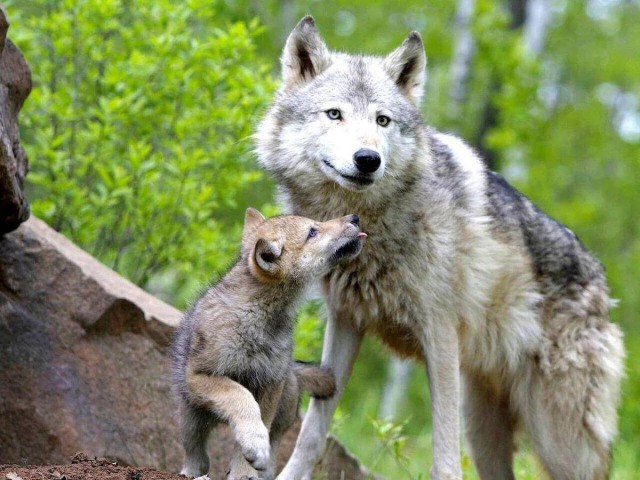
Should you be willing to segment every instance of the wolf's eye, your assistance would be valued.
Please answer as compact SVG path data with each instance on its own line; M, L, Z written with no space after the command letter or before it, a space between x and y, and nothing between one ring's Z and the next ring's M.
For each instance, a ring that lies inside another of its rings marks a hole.
M388 126L391 120L390 118L384 115L379 115L376 120L378 125L384 127Z
M318 231L315 227L311 227L308 234L308 238L312 238L318 235Z
M325 112L330 120L340 120L342 117L340 110L336 109L330 109Z

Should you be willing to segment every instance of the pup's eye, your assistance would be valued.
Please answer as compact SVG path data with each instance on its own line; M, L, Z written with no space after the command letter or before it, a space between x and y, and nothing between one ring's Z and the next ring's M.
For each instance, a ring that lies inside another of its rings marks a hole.
M318 231L315 227L311 227L308 234L308 238L312 238L318 235Z
M340 110L336 109L330 109L325 112L330 120L340 120L342 117Z
M388 126L391 120L388 116L383 115L379 115L376 120L378 125L384 127Z

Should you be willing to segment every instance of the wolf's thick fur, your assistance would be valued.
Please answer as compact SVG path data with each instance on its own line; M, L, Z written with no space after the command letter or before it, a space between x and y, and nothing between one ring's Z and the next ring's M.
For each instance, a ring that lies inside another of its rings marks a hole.
M517 428L526 430L546 470L555 479L604 479L608 473L611 444L616 434L616 414L624 355L621 330L607 318L611 303L603 269L569 229L548 217L498 175L488 170L474 152L458 138L439 133L424 124L419 111L426 61L420 35L412 32L401 46L384 59L328 52L311 18L306 16L289 36L282 57L284 83L256 134L258 160L278 182L280 198L289 212L321 219L356 211L371 238L360 257L330 273L323 282L329 314L322 361L335 373L338 393L329 400L312 400L292 457L279 479L308 479L322 451L329 422L345 386L363 334L376 334L399 354L425 360L432 400L434 464L430 473L434 479L461 478L459 443L459 406L463 406L467 438L479 476L486 480L512 479L513 435ZM362 170L354 154L364 148L378 155Z
M172 351L174 388L177 392L181 411L183 440L186 456L183 474L193 477L206 474L210 467L206 449L207 439L212 427L219 422L229 423L237 444L229 475L229 479L257 478L257 470L265 471L259 477L273 479L278 442L282 435L296 418L300 389L319 397L329 397L335 392L335 383L329 369L292 361L293 314L309 282L325 274L343 259L352 258L360 252L364 235L359 229L357 216L352 215L323 223L300 217L286 216L266 220L255 210L249 209L246 216L241 257L233 268L201 297L186 315L177 332Z

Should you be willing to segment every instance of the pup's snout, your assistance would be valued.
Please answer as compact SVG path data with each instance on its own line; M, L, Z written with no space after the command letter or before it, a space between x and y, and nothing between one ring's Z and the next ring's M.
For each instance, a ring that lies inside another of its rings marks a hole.
M358 215L356 214L351 214L353 215L349 215L348 218L349 223L350 223L356 226L360 226L359 225L360 220Z
M378 152L367 148L360 148L354 155L354 162L359 171L363 173L369 174L375 172L380 167L381 163L381 158Z

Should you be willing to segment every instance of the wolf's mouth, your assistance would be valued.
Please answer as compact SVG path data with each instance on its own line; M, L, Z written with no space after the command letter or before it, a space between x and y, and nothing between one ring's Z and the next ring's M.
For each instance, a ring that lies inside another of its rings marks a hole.
M324 157L322 160L323 163L332 169L342 177L357 185L366 186L370 185L374 183L374 179L369 176L360 176L362 175L354 176L344 174L339 171L327 160Z

